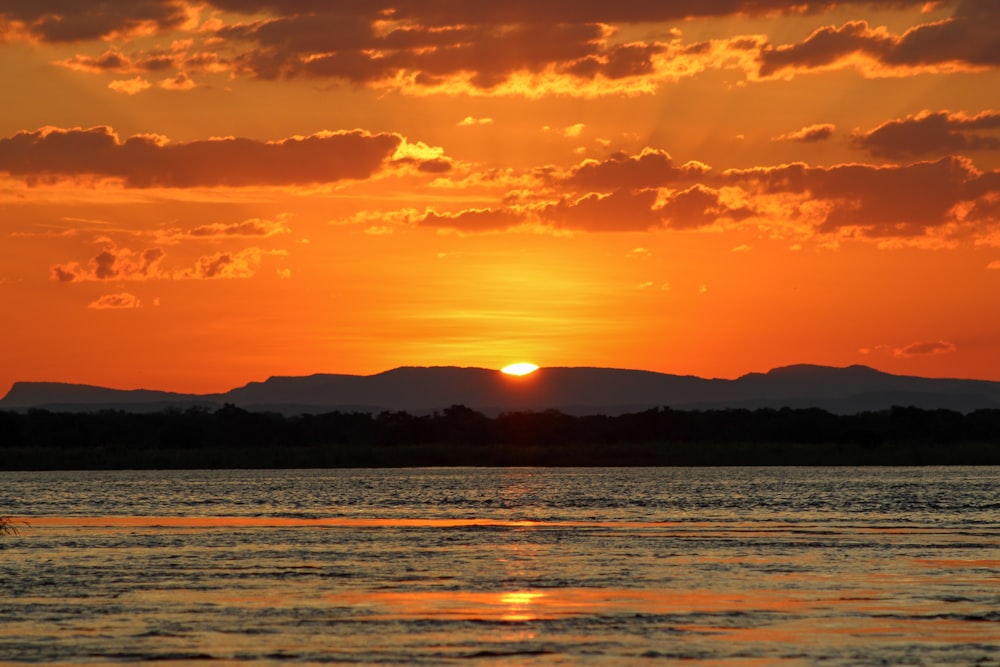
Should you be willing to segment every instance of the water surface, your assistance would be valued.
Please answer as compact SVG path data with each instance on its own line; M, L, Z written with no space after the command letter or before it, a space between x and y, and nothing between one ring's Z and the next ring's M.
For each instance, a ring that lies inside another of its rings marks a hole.
M558 665L683 664L700 665L1000 665L1000 491L997 468L509 469L459 469L0 473L0 508L31 523L19 536L0 539L0 660L45 664L158 663L255 664Z

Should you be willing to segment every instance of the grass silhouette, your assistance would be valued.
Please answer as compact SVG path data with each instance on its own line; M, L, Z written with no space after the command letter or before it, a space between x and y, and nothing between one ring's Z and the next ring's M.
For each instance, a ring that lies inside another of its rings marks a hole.
M20 532L16 525L16 522L9 517L0 515L0 535L19 535ZM25 526L28 524L23 522Z

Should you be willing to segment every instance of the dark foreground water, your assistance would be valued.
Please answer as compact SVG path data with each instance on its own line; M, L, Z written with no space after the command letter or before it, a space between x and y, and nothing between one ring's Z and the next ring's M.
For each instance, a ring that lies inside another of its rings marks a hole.
M175 663L283 665L289 664L522 665L1000 665L1000 468L532 469L466 469L0 473L0 511L29 521L19 536L0 537L0 661L44 664Z

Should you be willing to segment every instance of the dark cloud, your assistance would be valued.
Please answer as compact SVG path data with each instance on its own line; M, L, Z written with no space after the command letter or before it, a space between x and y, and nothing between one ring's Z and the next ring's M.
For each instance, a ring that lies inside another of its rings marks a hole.
M727 171L724 176L727 181L740 184L756 194L786 194L804 196L815 202L823 202L827 211L818 231L833 232L846 227L860 227L870 236L889 237L918 236L955 220L955 207L990 201L1000 195L1000 183L996 173L982 174L965 158L950 157L931 162L921 162L900 166L878 166L858 164L848 164L829 167L811 167L801 164Z
M617 153L602 161L587 161L575 167L562 179L564 185L580 190L592 190L604 192L623 188L640 189L660 187L682 183L690 183L704 176L709 169L705 166L697 163L687 164L680 167L674 166L671 156L665 152L656 150L647 150L638 155L629 155L622 153Z
M739 221L755 215L752 210L744 206L731 207L722 200L720 191L701 185L696 185L682 191L671 193L660 210L664 220L674 229L691 229L708 226L725 219Z
M453 169L450 160L439 158L429 160L425 160L419 163L418 170L425 173L431 173L436 174L445 173Z
M827 26L816 30L801 43L776 47L767 46L761 51L759 74L766 77L787 68L810 69L829 65L851 54L858 52L877 54L888 51L892 43L892 38L885 34L877 33L870 29L866 21L851 21L839 27Z
M533 221L550 228L602 232L658 229L689 230L753 220L765 227L774 215L805 234L849 234L880 239L914 239L935 234L947 225L961 223L968 234L987 233L1000 223L1000 171L980 172L967 158L953 157L901 165L844 164L818 168L801 163L714 172L697 162L677 169L666 153L648 149L637 155L616 154L603 161L586 161L565 173L547 172L538 176L559 199L553 203L526 205L516 200L493 209L475 210L454 214L427 214L420 224L478 231L502 229Z
M867 132L856 133L852 139L852 145L879 157L896 158L911 158L944 153L1000 149L1000 137L985 135L980 132L1000 129L1000 112L986 111L973 116L945 111L932 112L925 111L914 116L888 121Z
M309 184L370 177L385 165L402 142L402 138L394 134L372 134L358 130L347 132L325 133L268 143L239 137L171 144L158 137L137 136L121 141L109 127L66 129L47 128L0 139L0 171L31 181L82 176L120 178L127 187L142 188L148 187L253 186Z
M435 28L424 26L399 28L384 34L375 34L370 23L336 15L291 17L219 31L223 38L250 41L257 45L237 61L243 68L259 78L295 77L336 78L362 83L390 79L403 72L419 73L430 80L470 72L473 85L486 89L503 82L515 71L539 72L550 64L571 63L592 56L601 58L601 67L618 72L623 68L599 41L603 35L602 28L595 24L572 23L553 26L524 25L506 26L482 25Z
M865 21L850 21L840 26L827 26L817 29L801 43L776 46L766 45L759 54L759 76L769 77L787 70L808 70L832 65L854 54L863 54L884 67L908 67L915 68L948 65L970 69L1000 66L1000 32L996 29L1000 18L1000 3L993 0L965 0L958 3L953 16L947 19L923 24L896 35L880 28L873 28Z
M815 13L846 5L863 5L887 8L918 7L926 4L926 0L816 0L790 3L783 0L672 0L668 2L651 2L647 0L619 0L613 3L602 0L508 0L491 3L462 0L341 0L335 3L319 0L209 0L209 4L219 9L250 14L262 12L278 15L316 14L334 11L373 19L386 16L432 26L443 26L465 24L550 24L588 22L615 23L638 23L738 15L789 14Z
M11 29L14 23L34 38L46 42L78 42L102 39L118 33L126 33L150 26L159 31L180 27L187 18L184 3L177 0L5 0L0 6L0 33Z
M926 0L820 0L790 3L777 0L674 0L670 2L583 0L472 2L465 0L207 0L208 8L223 11L227 24L217 28L198 54L169 53L77 55L62 64L91 71L145 72L223 69L267 80L298 77L339 80L364 85L433 87L460 81L462 86L487 93L513 81L515 73L570 77L583 85L599 78L619 82L626 90L633 79L690 75L701 70L687 59L711 58L713 43L704 41L684 46L672 41L678 37L621 43L615 40L620 26L641 23L664 25L696 18L817 14L847 5L882 10L918 9ZM887 68L932 66L993 67L1000 63L1000 49L996 29L1000 4L991 0L967 0L943 4L955 7L953 17L920 25L895 35L860 20L818 29L800 44L762 45L759 38L734 39L725 47L732 51L760 49L757 75L765 78L786 72L837 65L854 54L864 54ZM25 33L43 41L92 41L139 29L161 31L180 27L186 19L187 5L179 0L139 0L135 2L74 2L70 0L12 0L0 6L0 35ZM687 64L676 72L670 71L674 55ZM720 67L719 62L707 62L703 67ZM187 84L165 87L187 89Z
M779 2L775 0L677 0L670 2L582 0L511 1L491 3L462 0L388 0L329 2L301 0L297 2L210 0L217 9L253 15L268 14L270 19L224 27L216 34L225 41L246 43L248 47L236 61L243 70L262 79L302 76L344 79L358 84L397 80L401 77L419 85L434 86L453 76L465 76L476 89L489 90L509 80L514 72L536 73L548 70L586 80L601 76L613 80L652 75L656 69L655 57L667 51L667 45L656 42L611 43L612 26L633 23L654 23L723 16L815 13L850 4L897 9L924 5L922 0ZM821 34L805 45L772 49L764 56L763 75L806 59L806 63L821 64L867 45L868 26L860 22L825 39ZM839 45L846 32L857 33L852 46ZM708 42L688 48L709 49Z
M592 231L638 231L647 230L659 226L662 222L661 216L652 209L659 193L654 188L635 191L621 189L606 195L593 193L575 200L563 200L544 209L541 214L543 221L558 228Z

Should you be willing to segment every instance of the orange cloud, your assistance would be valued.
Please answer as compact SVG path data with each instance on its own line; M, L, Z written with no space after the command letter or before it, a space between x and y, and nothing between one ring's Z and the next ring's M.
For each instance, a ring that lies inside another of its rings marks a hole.
M141 301L134 295L129 293L105 294L89 304L88 308L100 310L117 309L133 309L141 307Z
M197 83L184 73L164 79L159 83L159 87L166 90L179 91L185 91L193 89L197 87Z
M459 126L464 126L487 125L493 123L493 118L487 117L480 118L476 118L472 116L466 116L463 120L458 123Z
M985 111L973 116L960 112L956 113L945 111L933 112L926 110L918 114L888 121L867 132L856 132L852 139L852 145L879 157L895 158L910 158L933 154L968 151L1000 149L1000 136L983 135L983 132L1000 130L1000 112Z
M909 358L917 356L948 354L956 353L957 348L955 344L947 341L930 341L928 342L916 342L893 350L893 355L902 358Z
M32 132L24 131L0 140L0 171L33 182L88 176L117 178L128 188L168 187L267 186L325 183L348 179L366 179L382 169L404 141L400 135L384 133L373 134L360 130L322 133L270 142L234 137L173 144L160 136L136 135L122 142L110 127L64 129L47 127ZM440 158L417 162L421 170L439 172L445 169Z
M777 136L772 140L777 141L794 141L806 143L811 143L825 140L830 138L833 134L835 130L835 125L827 123L825 124L816 124L805 127L797 131Z
M265 254L282 254L281 251L265 251L259 248L248 248L237 252L221 252L199 258L193 269L176 272L173 277L180 279L243 279L253 277L258 269Z
M265 255L284 256L288 254L286 250L251 247L240 250L221 251L199 257L192 267L176 269L163 266L166 253L160 246L137 250L119 246L106 236L97 239L104 247L86 263L69 262L53 266L50 273L52 279L60 282L176 280L224 278L249 278L256 274ZM231 225L219 224L204 225L188 231L173 230L156 235L164 243L175 243L181 239L263 238L287 232L283 222L254 219Z
M126 94L132 96L150 88L153 85L141 77L136 76L131 79L113 81L108 84L108 88L114 91Z
M140 251L135 251L109 243L84 266L74 261L52 267L51 274L52 278L61 282L120 280L145 280L159 277L160 264L165 254L161 248L151 248Z
M77 55L57 63L73 70L86 72L149 73L162 71L176 65L176 54L162 50L141 55L137 58L131 58L117 50L109 50L98 56Z
M187 236L195 238L255 237L267 237L290 232L283 218L274 221L257 218L253 218L237 223L213 223L196 227L187 232Z

